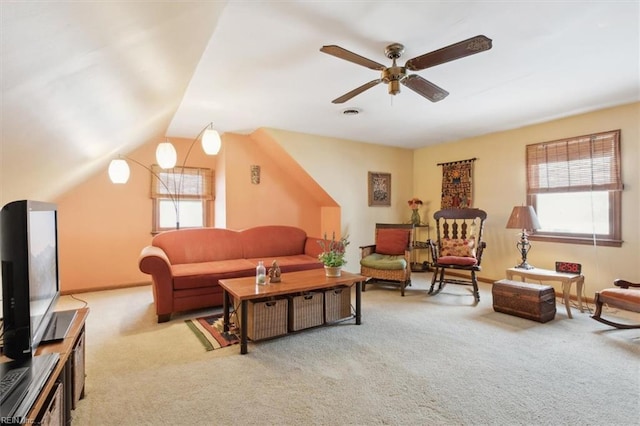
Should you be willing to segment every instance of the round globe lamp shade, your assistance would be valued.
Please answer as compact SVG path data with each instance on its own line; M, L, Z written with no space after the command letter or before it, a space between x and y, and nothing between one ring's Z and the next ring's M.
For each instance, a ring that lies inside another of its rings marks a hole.
M177 162L177 153L173 145L169 142L163 142L158 145L156 152L156 160L161 168L166 169L174 168Z
M221 145L221 139L219 134L216 130L212 129L208 129L203 133L201 142L203 150L207 155L216 155L220 151Z
M110 162L108 173L111 181L115 184L124 184L128 181L130 174L130 170L128 165L126 161L122 159L115 159Z

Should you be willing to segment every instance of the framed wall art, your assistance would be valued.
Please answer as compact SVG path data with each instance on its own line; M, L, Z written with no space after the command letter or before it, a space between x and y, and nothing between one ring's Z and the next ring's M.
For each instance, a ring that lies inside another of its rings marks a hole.
M391 173L372 172L368 172L368 202L369 206L391 206Z

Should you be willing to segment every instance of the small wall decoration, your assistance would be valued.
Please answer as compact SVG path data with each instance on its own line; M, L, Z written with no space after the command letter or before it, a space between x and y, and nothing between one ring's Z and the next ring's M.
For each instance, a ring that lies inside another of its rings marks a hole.
M368 202L369 206L391 206L391 173L372 172L368 172Z
M261 170L259 165L252 165L250 166L251 174L251 183L254 184L259 184L260 182L260 170Z
M441 197L441 208L469 208L472 204L472 167L476 158L446 163L438 163L439 166L443 166L442 190Z

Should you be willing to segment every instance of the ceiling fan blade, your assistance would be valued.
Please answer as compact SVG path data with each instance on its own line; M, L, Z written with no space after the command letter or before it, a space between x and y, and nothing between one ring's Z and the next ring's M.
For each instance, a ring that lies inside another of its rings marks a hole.
M377 79L369 82L333 100L332 103L337 104L343 103L361 93L373 87L382 82L382 79Z
M374 70L382 71L386 68L385 66L376 62L356 54L336 45L329 45L321 47L320 51L334 56Z
M415 71L421 70L478 53L491 49L492 45L492 40L483 35L479 35L468 39L408 60L405 66L408 70Z
M400 82L417 93L433 102L438 102L450 94L448 92L416 74L411 74Z

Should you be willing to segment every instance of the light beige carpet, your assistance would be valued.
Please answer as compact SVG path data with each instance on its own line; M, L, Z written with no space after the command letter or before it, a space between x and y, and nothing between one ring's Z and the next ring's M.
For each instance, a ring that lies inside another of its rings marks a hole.
M448 286L436 297L426 295L428 274L414 274L414 283L401 298L399 291L370 285L363 295L363 323L359 327L351 323L316 329L268 341L249 344L249 355L239 355L239 345L207 352L183 321L215 310L193 312L173 318L170 323L156 324L150 287L79 294L91 307L87 325L87 364L86 397L74 412L74 425L197 425L339 425L346 424L369 425L638 425L640 418L640 330L614 330L573 309L574 319L568 319L563 305L558 302L556 320L543 324L492 311L491 285L481 284L481 302L475 307L468 287ZM82 303L64 296L60 308L80 307Z

